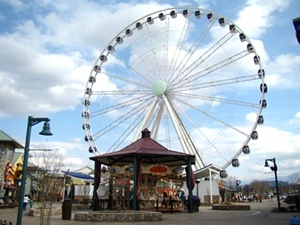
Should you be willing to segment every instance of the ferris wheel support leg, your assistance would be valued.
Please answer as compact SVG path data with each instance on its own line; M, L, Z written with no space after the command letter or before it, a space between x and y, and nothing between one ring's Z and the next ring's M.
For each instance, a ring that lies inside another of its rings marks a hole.
M176 110L165 95L162 96L170 115L181 144L182 147L185 153L191 154L195 154L197 155L196 159L196 163L195 165L196 169L199 169L205 166L205 162L204 161L197 150L196 146L193 141L191 137L188 133Z
M159 126L162 116L163 112L165 108L165 104L161 103L163 104L161 105L156 117L151 131L152 139L157 140L158 130L159 132Z
M138 129L132 140L132 142L136 141L139 137L139 134L140 136L142 130L146 128L148 128L149 125L151 121L151 119L154 113L155 107L157 103L158 99L158 96L156 96L153 101L148 110L148 112L145 116Z

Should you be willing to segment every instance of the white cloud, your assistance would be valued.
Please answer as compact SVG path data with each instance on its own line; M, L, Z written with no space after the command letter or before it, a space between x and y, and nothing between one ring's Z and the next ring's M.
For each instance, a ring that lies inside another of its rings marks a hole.
M289 124L294 125L300 125L300 111L298 111L294 116L294 118L289 121Z
M289 5L291 1L289 0L267 0L263 1L257 0L248 0L246 3L246 7L239 12L237 20L234 22L240 27L241 27L245 34L251 38L258 38L262 36L271 25L272 27L275 23L274 14L277 11L282 11L286 9Z
M79 1L75 3L47 2L37 3L44 7L53 8L57 10L44 15L38 13L32 15L34 20L19 21L18 25L12 33L0 36L0 66L1 70L0 75L2 87L0 91L3 100L0 112L0 117L29 115L34 110L34 114L47 114L75 108L81 100L84 92L84 87L87 81L94 60L112 37L131 22L149 12L165 6L152 2L148 4L121 3L100 8L97 3ZM22 9L23 5L21 1L10 1L9 5ZM34 10L38 5L27 5ZM128 15L128 11L133 12ZM113 22L113 25L107 26Z
M252 122L252 123L256 122L257 118L257 113L252 112L252 113L247 114L246 116L246 120Z
M25 3L21 0L12 0L10 1L0 0L0 3L9 5L9 7L10 5L12 9L17 12L23 10L27 8Z
M289 89L289 90L293 89L298 90L300 86L300 79L298 75L298 68L300 64L300 56L287 53L287 54L277 56L274 61L270 62L265 66L266 76L265 80L268 85L269 86L273 88L273 87L277 89Z
M82 164L82 160L81 158L77 158L71 157L64 160L65 167L69 167L68 166L72 168L75 167L81 166L83 163Z

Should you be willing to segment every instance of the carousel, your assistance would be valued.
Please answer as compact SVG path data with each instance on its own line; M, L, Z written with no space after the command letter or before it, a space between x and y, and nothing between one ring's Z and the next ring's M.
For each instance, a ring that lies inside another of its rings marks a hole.
M104 210L103 199L99 198L97 191L99 187L101 178L101 173L109 173L109 190L106 201L105 209L112 210L121 209L144 210L167 211L179 211L186 208L188 212L192 212L192 190L195 184L195 180L191 166L195 164L195 156L177 151L169 150L151 138L149 129L143 129L141 138L122 149L118 151L97 156L90 157L94 162L94 185L92 211ZM185 195L182 191L183 182L187 182L188 191ZM186 175L183 181L182 174L185 172Z

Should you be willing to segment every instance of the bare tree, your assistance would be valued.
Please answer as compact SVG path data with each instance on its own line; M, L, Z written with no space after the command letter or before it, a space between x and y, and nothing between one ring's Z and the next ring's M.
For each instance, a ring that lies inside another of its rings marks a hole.
M36 179L38 186L38 201L37 203L39 207L40 211L40 225L50 225L50 220L52 212L52 207L54 202L58 201L58 195L62 192L64 184L63 180L64 176L59 173L63 167L63 158L61 153L57 149L49 152L43 152L39 157L35 158L36 163L39 169L35 179Z
M226 185L228 189L232 191L236 191L237 187L236 184L237 178L234 176L228 176L226 180Z
M245 196L249 197L250 193L251 193L251 189L249 184L245 184L247 185L243 185L242 188L242 195Z
M270 192L269 182L260 180L253 180L250 184L250 189L255 193L259 195L266 195L267 197L269 190Z
M298 173L294 173L288 176L289 182L292 184L298 184L300 181L300 173L296 172Z

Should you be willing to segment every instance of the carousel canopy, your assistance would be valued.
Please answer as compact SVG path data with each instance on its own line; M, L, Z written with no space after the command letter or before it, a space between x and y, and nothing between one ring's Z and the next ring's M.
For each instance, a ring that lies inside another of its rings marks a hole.
M172 150L168 150L168 149L157 142L150 137L150 132L147 128L142 131L142 136L141 138L122 149L121 150L105 154L98 156L90 157L91 160L100 162L100 163L108 166L115 165L123 165L133 163L134 160L134 156L139 156L142 163L157 164L162 164L170 166L175 165L187 165L188 161L191 160L191 164L195 164L195 155L188 154L177 151Z

